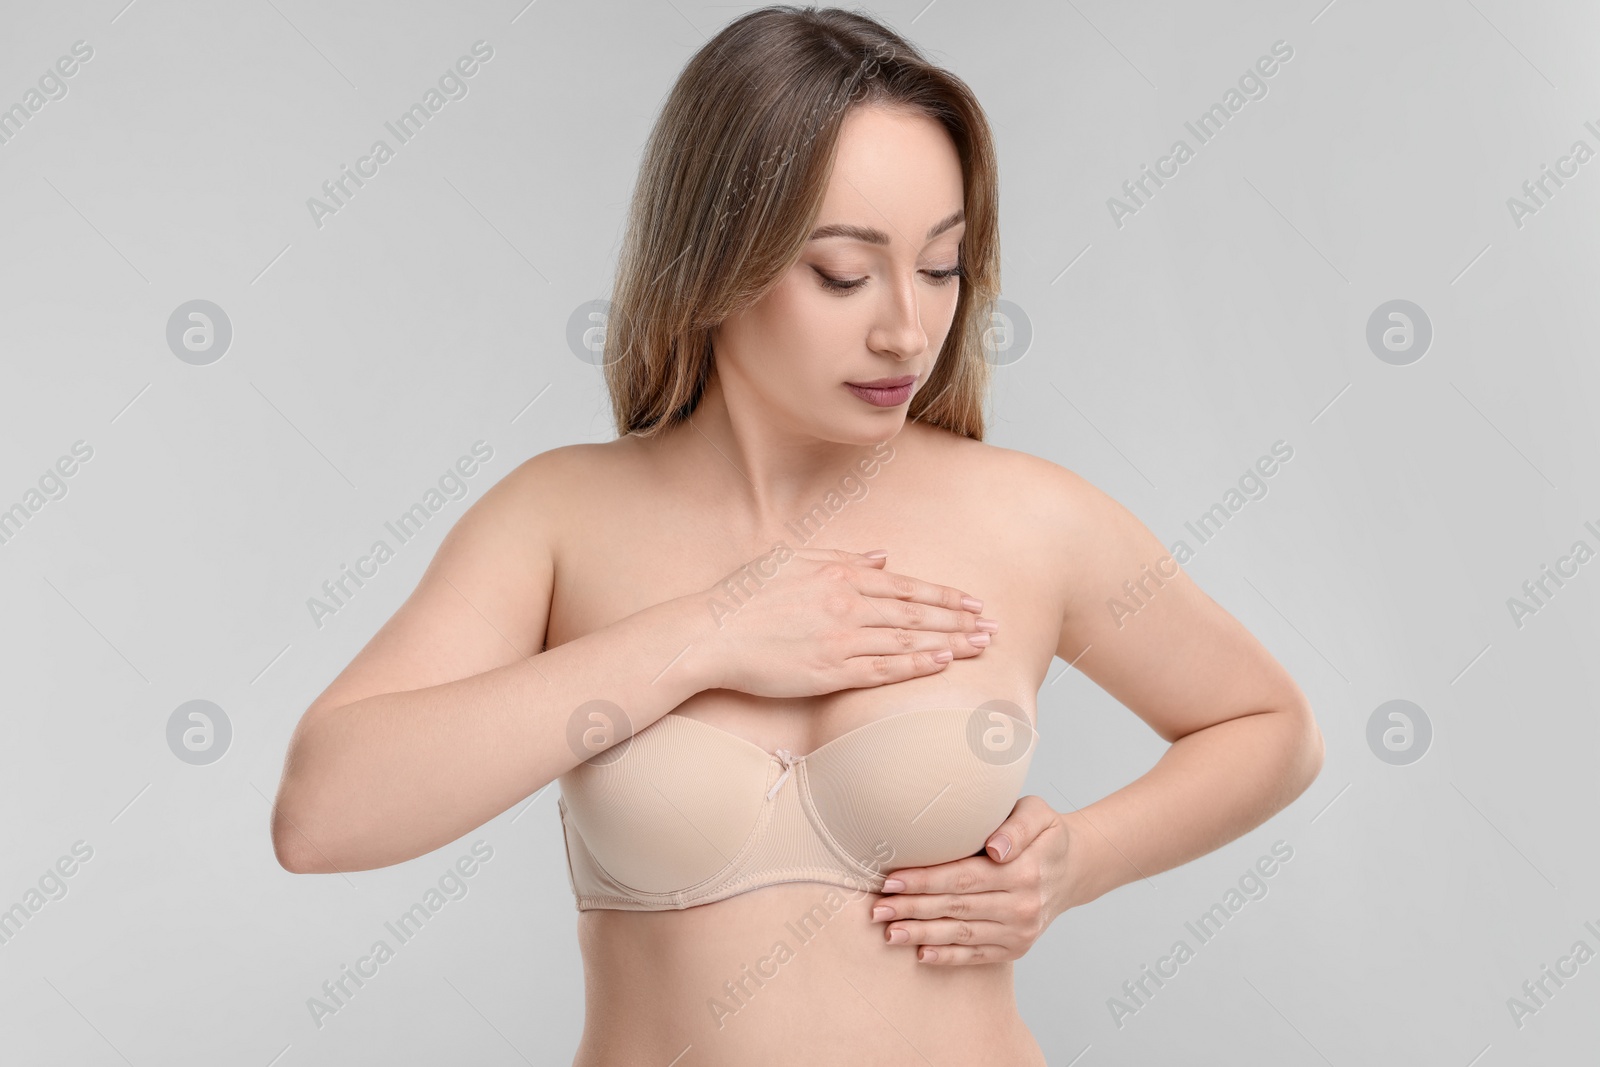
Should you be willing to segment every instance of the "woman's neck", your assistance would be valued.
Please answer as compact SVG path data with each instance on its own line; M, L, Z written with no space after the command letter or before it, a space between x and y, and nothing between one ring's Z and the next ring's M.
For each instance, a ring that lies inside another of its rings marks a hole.
M716 373L711 374L702 398L687 420L649 440L652 450L681 471L691 471L697 492L745 515L752 528L768 528L806 511L832 492L837 492L841 480L856 471L861 460L871 458L878 443L832 442L784 425L769 412L736 402L732 407ZM893 439L896 449L903 448L914 430L905 425Z

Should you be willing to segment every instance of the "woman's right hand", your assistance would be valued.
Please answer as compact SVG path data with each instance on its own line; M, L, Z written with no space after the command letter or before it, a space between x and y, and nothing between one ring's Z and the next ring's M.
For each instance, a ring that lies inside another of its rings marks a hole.
M979 655L999 625L978 615L983 603L963 591L885 570L886 559L845 551L783 548L748 562L701 594L717 626L712 633L715 687L766 697L787 698L821 695L845 689L878 686L941 671L953 659Z

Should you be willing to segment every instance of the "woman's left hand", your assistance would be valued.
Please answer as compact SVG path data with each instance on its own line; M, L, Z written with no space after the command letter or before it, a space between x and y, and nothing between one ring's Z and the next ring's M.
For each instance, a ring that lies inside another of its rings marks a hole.
M886 895L873 907L872 920L887 922L886 939L890 944L915 945L920 962L942 965L1001 962L1018 959L1027 952L1057 916L1071 906L1066 896L1069 832L1061 817L1037 795L1021 797L1007 820L988 837L985 853L933 866L892 871L883 888Z

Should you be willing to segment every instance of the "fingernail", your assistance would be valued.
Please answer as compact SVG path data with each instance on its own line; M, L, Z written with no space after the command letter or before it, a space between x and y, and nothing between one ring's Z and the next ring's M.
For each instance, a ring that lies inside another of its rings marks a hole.
M938 960L938 954L936 950L929 948L924 948L919 955L919 961L924 962L933 962Z
M868 558L880 559L886 558L888 554L886 550L880 549L862 554ZM974 610L978 609L970 609Z
M973 646L978 647L985 647L991 642L992 638L988 633L977 633L968 636L968 643Z
M998 622L990 619L980 618L975 622L975 626L979 631L996 632L998 629Z
M953 657L953 652L947 649L934 652L933 659L939 663L948 663Z
M895 916L892 908L882 905L878 905L873 908L872 917L874 921L879 921L891 919Z
M884 881L882 889L886 893L896 893L904 890L905 885L902 880L895 878L889 878Z
M994 854L996 860L1003 860L1009 853L1011 846L1009 839L1004 835L997 835L990 844L989 848Z
M966 610L973 612L978 612L982 610L983 602L970 596L963 596L961 603Z
M903 929L889 929L887 936L888 943L901 943L908 940L908 933Z

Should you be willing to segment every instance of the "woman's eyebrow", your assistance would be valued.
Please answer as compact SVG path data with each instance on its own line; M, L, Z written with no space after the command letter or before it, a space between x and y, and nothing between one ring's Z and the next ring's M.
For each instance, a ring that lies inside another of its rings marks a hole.
M837 223L818 227L807 239L811 241L837 237L842 237L884 247L890 243L890 236L877 228L844 223ZM954 226L964 221L964 210L959 209L931 227L926 236L927 240L931 241Z

